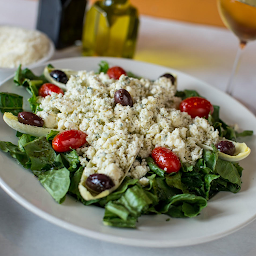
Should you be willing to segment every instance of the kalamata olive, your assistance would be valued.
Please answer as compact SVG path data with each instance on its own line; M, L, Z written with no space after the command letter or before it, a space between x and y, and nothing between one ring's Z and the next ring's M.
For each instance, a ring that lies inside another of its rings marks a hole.
M174 84L176 79L173 75L169 73L166 73L160 76L161 77L165 77L171 80L172 84Z
M21 123L34 126L42 127L44 124L44 123L43 119L35 114L30 112L27 112L23 111L25 112L20 112L18 115L18 121Z
M114 100L116 104L118 103L122 105L123 106L128 106L133 107L133 102L132 98L130 94L127 90L123 89L120 89L116 91L114 95Z
M85 183L85 184L88 189L93 191L99 193L106 190L111 189L113 186L114 188L114 183L112 179L108 176L104 174L96 173L95 174L91 174L87 179Z
M57 81L61 83L66 84L68 80L68 77L67 76L63 71L59 70L54 70L50 72L50 76L56 80Z
M219 151L226 154L233 156L235 153L235 146L231 141L223 140L225 141L220 141L216 146Z

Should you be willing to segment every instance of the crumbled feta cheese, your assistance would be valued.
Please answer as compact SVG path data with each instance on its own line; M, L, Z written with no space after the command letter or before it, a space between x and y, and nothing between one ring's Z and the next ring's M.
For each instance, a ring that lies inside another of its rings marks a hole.
M36 113L44 119L50 116L46 122L46 126L60 130L73 129L78 129L87 133L87 145L77 151L80 156L80 162L84 166L90 161L90 167L85 167L84 173L88 175L94 173L103 173L111 177L116 185L121 182L125 175L135 178L146 184L146 179L142 179L149 170L145 160L156 146L167 147L177 154L181 161L194 164L196 160L202 157L202 149L199 145L204 144L208 145L215 144L218 140L218 134L206 119L197 117L193 119L185 112L181 112L175 108L180 100L175 97L176 86L171 84L170 80L162 77L154 81L132 78L122 75L119 80L114 80L102 73L97 75L92 72L81 71L75 76L71 76L67 84L67 90L64 95L53 94L44 98L39 98L41 111ZM114 92L120 88L128 90L133 99L133 107L114 104ZM137 156L139 160L135 160Z

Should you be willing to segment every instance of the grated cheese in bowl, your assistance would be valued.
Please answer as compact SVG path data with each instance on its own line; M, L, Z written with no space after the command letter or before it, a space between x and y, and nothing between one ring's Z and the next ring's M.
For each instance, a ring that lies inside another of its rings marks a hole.
M13 73L20 64L24 67L27 66L31 67L44 62L50 59L54 52L54 48L53 44L49 38L44 34L40 32L35 30L31 30L10 26L0 26L0 73Z

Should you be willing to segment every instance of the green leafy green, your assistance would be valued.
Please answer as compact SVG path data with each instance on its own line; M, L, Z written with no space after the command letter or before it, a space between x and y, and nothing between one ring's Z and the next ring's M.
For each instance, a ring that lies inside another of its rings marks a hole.
M149 157L147 157L146 160L149 167L151 171L152 171L158 175L159 176L164 177L165 175L165 171L158 167L154 162L153 158Z
M177 91L175 95L177 97L179 97L183 100L190 97L196 97L194 96L202 97L197 91L193 90L186 90L182 91Z
M26 83L29 81L37 80L41 80L42 82L42 84L47 82L46 77L45 79L44 75L39 76L35 75L30 69L27 68L23 69L22 68L21 64L17 69L15 73L14 79L14 83L18 86L25 86L26 88Z
M241 137L252 136L253 135L253 131L251 130L245 130L241 132L236 132L236 137Z
M204 198L200 196L196 196L191 194L179 194L174 196L173 196L168 204L162 209L161 213L164 213L172 217L179 218L190 217L194 217L198 215L201 211L201 210L207 206L207 200Z
M101 73L102 72L106 74L109 68L109 66L108 62L104 61L101 61L99 64L99 68L98 73Z
M14 143L8 142L0 141L0 149L4 152L8 153L20 163L24 168L30 168L29 159L25 152L21 151L19 147L18 146L13 144Z
M70 172L65 168L60 168L62 169L55 170L55 169L44 172L39 175L38 178L40 182L50 194L58 203L62 203L68 191L70 183L70 176L69 178Z
M22 112L23 110L23 97L19 95L12 93L7 93L1 92L0 95L0 109L2 113L9 112L17 116L19 112Z
M70 170L68 171L76 171L77 168L79 164L80 163L78 154L77 154L76 150L71 150L73 151L63 153L61 154L63 161L64 165Z
M31 161L31 165L30 169L32 170L41 171L46 165L53 164L54 161L56 157L56 154L51 145L46 139L45 137L40 137L30 142L23 146L27 155Z

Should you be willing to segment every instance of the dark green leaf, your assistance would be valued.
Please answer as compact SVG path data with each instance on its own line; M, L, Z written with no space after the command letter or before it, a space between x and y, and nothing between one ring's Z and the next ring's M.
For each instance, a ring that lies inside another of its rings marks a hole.
M182 184L181 177L181 172L176 173L175 175L169 176L166 177L166 182L168 185L168 186L176 188L182 191L182 193L189 193L189 191L187 187L183 182Z
M218 153L216 147L213 147L213 151L209 150L204 150L203 153L203 158L207 167L214 171L215 171L216 164L218 159Z
M165 171L158 167L155 163L153 159L154 158L148 157L146 159L148 165L150 169L151 170L159 176L164 177L165 175Z
M13 143L9 142L0 141L0 149L4 152L8 153L14 158L25 168L30 168L29 159L26 154L26 153L21 151L18 146L14 145Z
M177 91L175 95L177 97L183 98L181 99L183 100L187 98L196 96L201 97L199 93L197 91L193 90L186 90L182 91Z
M99 64L99 68L98 73L104 72L102 73L107 73L108 69L109 69L109 65L108 62L104 61L101 61Z
M201 211L207 204L207 200L204 198L200 196L196 196L191 194L181 194L173 196L169 203L165 205L161 211L161 213L164 213L169 215L172 217L180 217L178 218L185 217L194 217L198 215Z
M41 137L28 143L24 146L25 151L31 161L31 170L34 170L41 171L43 167L49 164L53 164L55 159L56 155L55 151L52 149L51 144L47 141L45 137Z
M70 178L69 176L70 172L65 168L61 168L63 169L55 170L51 170L41 173L38 177L38 178L41 183L50 194L58 203L62 203L68 191L70 183Z
M80 182L83 171L83 167L81 167L72 175L71 179L71 183L70 185L69 192L70 192L75 195L79 197L80 198L81 198L80 191L79 193L78 186Z
M114 213L107 210L105 210L105 212L103 220L104 225L109 226L111 226L123 228L136 228L137 218L138 217L128 216L129 217L125 221L119 217L119 216Z
M31 80L40 80L43 82L41 83L46 83L47 81L43 75L39 76L35 75L30 69L26 68L22 70L22 66L20 65L16 71L15 74L14 79L14 83L18 86L27 86L26 81Z
M19 112L22 112L23 110L23 97L19 95L11 93L2 93L4 92L0 93L0 109L2 113L9 112L17 116Z
M133 73L129 71L126 72L128 77L137 78L137 79L141 79L141 77L136 75Z
M74 171L78 168L77 167L79 164L80 163L78 154L77 154L76 150L71 150L73 151L62 153L61 155L63 159L63 162L67 169L69 169L69 171Z
M51 130L51 132L47 134L46 138L48 141L52 141L55 136L59 133L59 131Z
M245 131L238 133L237 131L236 133L236 137L241 137L252 136L253 135L253 131L251 130L243 130Z
M26 134L22 134L18 141L18 146L20 150L20 151L25 152L24 146L28 143L36 139L37 137L30 135Z
M239 186L241 186L241 181L240 174L235 165L230 162L220 159L218 159L216 166L216 171L223 179L227 180L231 183L235 184Z

